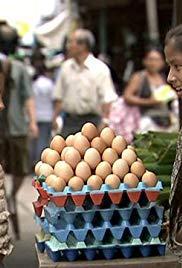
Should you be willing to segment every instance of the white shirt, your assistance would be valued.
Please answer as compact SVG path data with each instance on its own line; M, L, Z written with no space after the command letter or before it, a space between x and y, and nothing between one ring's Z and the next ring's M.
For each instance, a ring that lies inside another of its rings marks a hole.
M33 83L33 87L35 99L36 110L36 114L37 122L51 122L53 117L53 96L54 84L51 79L48 78L44 76L39 76Z
M82 66L81 66L73 59L69 59L63 64L59 75L57 81L54 94L54 99L61 100L63 106L63 110L69 113L82 115L92 113L97 114L101 114L101 108L102 104L111 102L115 101L117 97L111 77L109 68L101 61L96 58L90 53Z

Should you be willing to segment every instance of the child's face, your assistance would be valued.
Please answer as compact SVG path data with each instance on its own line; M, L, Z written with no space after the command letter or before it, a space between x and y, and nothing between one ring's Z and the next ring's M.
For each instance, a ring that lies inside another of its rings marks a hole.
M172 39L165 47L165 51L166 61L168 64L170 68L168 76L168 83L170 83L172 87L176 92L179 98L182 98L182 51L179 51L175 49L174 42Z

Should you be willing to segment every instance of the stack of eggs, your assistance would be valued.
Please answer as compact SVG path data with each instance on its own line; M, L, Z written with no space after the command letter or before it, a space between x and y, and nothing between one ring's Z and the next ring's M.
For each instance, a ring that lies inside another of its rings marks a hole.
M35 174L38 176L44 176L46 184L58 192L63 191L66 186L68 186L74 191L81 191L85 183L93 190L99 190L103 184L109 185L113 189L117 189L121 183L125 183L129 187L133 188L137 187L140 180L150 187L154 187L158 181L155 174L146 170L141 160L137 158L136 152L132 146L128 146L126 140L121 136L116 136L112 129L108 127L105 128L99 133L96 127L91 123L87 123L82 127L81 132L74 135L69 135L65 141L62 137L58 135L53 138L50 144L50 148L47 148L42 152L41 159L35 167Z

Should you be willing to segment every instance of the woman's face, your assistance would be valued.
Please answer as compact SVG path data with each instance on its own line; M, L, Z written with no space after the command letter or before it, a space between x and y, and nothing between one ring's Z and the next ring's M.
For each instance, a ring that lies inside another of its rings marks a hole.
M170 69L169 72L167 80L168 80L168 83L170 83L172 87L176 92L178 96L178 97L182 98L182 51L175 50L174 41L171 40L165 47L165 51L166 61L168 64Z
M156 73L160 72L164 67L164 60L161 54L157 51L153 50L153 51L148 52L144 59L144 65L145 67L149 72Z

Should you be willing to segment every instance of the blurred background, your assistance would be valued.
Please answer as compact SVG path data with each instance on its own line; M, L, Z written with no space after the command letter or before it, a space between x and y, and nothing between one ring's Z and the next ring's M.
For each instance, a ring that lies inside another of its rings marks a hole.
M53 90L60 68L66 57L66 44L69 34L78 28L87 28L94 34L96 41L96 45L94 49L94 55L107 64L110 69L117 94L119 97L123 95L124 89L134 72L143 69L143 60L146 48L149 45L160 47L162 51L166 32L173 26L181 22L182 6L182 2L175 0L101 0L94 1L86 0L33 0L29 1L19 0L0 0L0 25L4 24L8 24L17 30L19 38L15 52L8 55L11 59L15 59L24 64L33 84L37 78L36 76L36 69L38 62L43 61L46 69L49 73L48 77L51 81L49 89ZM34 235L37 229L33 219L32 201L35 201L37 197L31 185L32 169L37 160L33 149L36 145L32 143L30 138L29 152L30 158L30 168L29 175L25 177L21 186L17 193L17 208L19 219L20 239L15 239L13 228L11 228L14 241L15 248L11 256L5 260L5 267L11 268L20 267L34 268L38 266L34 245ZM179 127L179 117L178 100L175 99L171 111L172 121L171 128L165 131L178 131ZM11 192L12 180L10 176L6 176L6 184L7 195ZM52 103L52 95L49 93L48 98ZM62 121L58 122L61 130ZM166 65L163 72L167 73ZM35 91L35 97L39 98ZM52 131L52 135L56 134Z

